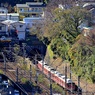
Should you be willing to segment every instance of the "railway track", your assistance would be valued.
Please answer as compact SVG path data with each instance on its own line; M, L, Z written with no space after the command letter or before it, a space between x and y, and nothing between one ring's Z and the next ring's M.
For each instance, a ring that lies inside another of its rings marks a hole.
M6 63L6 68L5 70L5 66L3 62L0 62L0 70L1 70L11 79L15 82L17 81L16 78L16 72L17 66L15 65L13 64L15 63ZM30 75L29 71L24 70L19 67L18 66L19 69L19 73L18 77L20 74L24 76L23 77L28 79L29 81L30 79ZM49 95L49 91L50 92L48 88L44 85L38 82L36 85L40 87L42 89L43 89L44 92L40 94L43 95ZM28 92L30 88L31 91L32 87L29 87L28 89L22 85L21 84L19 80L19 85L23 86L23 89L26 90L27 93L29 93L29 95L31 95L30 92ZM35 83L35 80L32 76L32 83Z
M5 67L4 63L0 63L0 68L4 73L5 74L11 79L14 81L16 81L15 74L16 76L15 72L12 72L16 70L12 68L14 67L12 67L8 64L7 63Z

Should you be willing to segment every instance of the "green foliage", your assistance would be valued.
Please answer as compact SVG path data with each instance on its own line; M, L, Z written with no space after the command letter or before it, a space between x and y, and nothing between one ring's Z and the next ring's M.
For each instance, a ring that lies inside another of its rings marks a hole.
M80 8L81 7L74 7L74 8L66 10L62 11L64 10L57 9L54 11L55 15L56 22L57 20L60 24L61 28L65 30L71 34L69 35L73 35L71 36L75 37L79 34L79 30L78 27L84 20L86 12L85 10Z
M94 47L86 45L84 46L78 45L78 47L72 47L72 48L69 52L71 62L72 68L73 71L78 75L79 75L84 78L90 81L91 82L95 82L95 74L94 76L95 72L95 60L94 56L95 54L95 49L94 51L95 47L93 46Z
M63 92L63 88L59 86L55 83L52 83L52 85L53 91L61 93Z
M50 0L45 0L43 1L47 4L49 1Z
M64 10L58 9L58 8L54 10L54 16L53 20L49 23L48 22L48 27L47 31L44 32L48 32L48 36L46 35L47 37L50 41L51 49L55 55L57 55L63 59L64 60L69 60L71 64L73 72L74 72L78 75L82 77L84 77L91 82L95 82L94 73L95 73L95 69L93 69L92 66L95 68L95 60L93 56L94 54L95 56L95 52L94 47L92 47L88 45L85 44L87 43L81 42L82 43L78 43L80 39L81 37L83 42L84 40L85 40L82 36L78 35L80 34L80 29L79 31L78 27L85 19L87 12L83 9L79 7L75 7L67 10L62 11ZM78 44L75 44L75 40L77 43Z
M3 74L4 73L1 69L0 72L0 74Z
M18 54L20 50L20 46L16 44L15 44L13 49L14 49L15 54Z
M53 58L53 54L54 56L52 49L51 51L51 47L52 46L48 45L48 49L47 47L49 54L50 58Z
M28 80L26 78L22 78L21 81L23 83L27 83Z
M41 73L38 77L38 81L41 83L43 83L44 80L45 82L43 75Z
M20 21L24 21L23 20L25 17L26 16L20 15L19 17Z
M66 39L69 44L73 44L75 40L75 39L80 33L78 27L84 20L86 12L84 12L84 10L78 7L74 7L74 8L66 10L62 11L64 10L58 9L58 8L54 10L52 14L53 14L54 17L50 19L52 20L47 20L45 27L44 25L45 29L44 27L45 31L44 36L45 36L50 40L48 41L52 42L52 40L56 38L56 40L59 36L59 39L62 38Z
M64 42L64 41L61 37L59 40L59 36L58 38L52 40L51 47L51 48L54 53L55 54L63 58L64 59L68 59L68 53L67 53L69 49L70 45L66 42Z

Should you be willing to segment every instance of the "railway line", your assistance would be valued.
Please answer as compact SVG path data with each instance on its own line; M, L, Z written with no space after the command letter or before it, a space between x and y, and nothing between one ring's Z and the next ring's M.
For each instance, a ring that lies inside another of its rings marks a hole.
M17 66L12 63L6 63L6 68L5 70L5 66L3 62L0 62L0 70L1 70L11 79L15 82L17 81L16 78L16 72ZM19 75L21 75L25 78L27 78L27 80L30 80L30 75L29 71L24 70L19 67L18 66L19 70ZM40 87L40 88L44 90L44 92L40 94L43 95L49 95L49 91L50 92L48 88L44 85L42 85L42 84L38 82L36 85ZM31 95L31 92L29 92L33 90L31 90L32 88L32 86L28 86L29 88L26 87L22 85L21 81L19 79L18 85L23 87L24 90L28 93L30 94L28 95ZM35 80L32 76L32 83L35 83ZM29 89L30 89L30 90L29 91Z
M11 79L14 81L16 81L15 74L16 73L12 71L15 71L15 69L9 65L8 64L7 62L6 67L3 62L0 62L0 68L4 73L5 74Z

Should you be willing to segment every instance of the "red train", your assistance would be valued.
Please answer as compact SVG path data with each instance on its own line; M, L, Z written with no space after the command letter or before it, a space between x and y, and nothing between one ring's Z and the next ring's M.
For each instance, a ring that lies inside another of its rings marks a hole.
M37 67L42 71L43 71L43 73L47 76L51 76L51 79L61 86L67 90L71 92L72 91L73 92L77 92L77 91L81 92L81 89L78 89L78 85L77 87L76 85L71 79L67 78L64 77L66 76L62 74L57 71L41 60L42 61L38 61ZM66 79L66 83L65 85L65 81Z

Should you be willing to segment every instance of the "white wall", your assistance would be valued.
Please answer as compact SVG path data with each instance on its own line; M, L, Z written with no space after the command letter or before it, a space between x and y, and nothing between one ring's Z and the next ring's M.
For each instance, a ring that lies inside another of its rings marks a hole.
M26 27L26 24L24 24L18 23L16 29L19 31L25 31Z
M19 40L24 39L25 39L25 36L26 24L22 22L17 22L13 23L10 23L12 24L8 27L11 29L16 29L18 32L18 36Z
M25 32L20 32L19 30L18 35L19 40L23 40L21 39L25 40Z
M0 27L2 27L0 31L6 31L6 25L0 24Z
M7 17L7 20L19 21L19 16L12 16L14 15L8 14L0 14L0 20L6 20ZM9 16L11 15L11 17Z
M24 39L25 39L25 35L26 25L25 23L17 22L16 23L12 24L16 26L16 30L18 31L18 36L19 40Z

